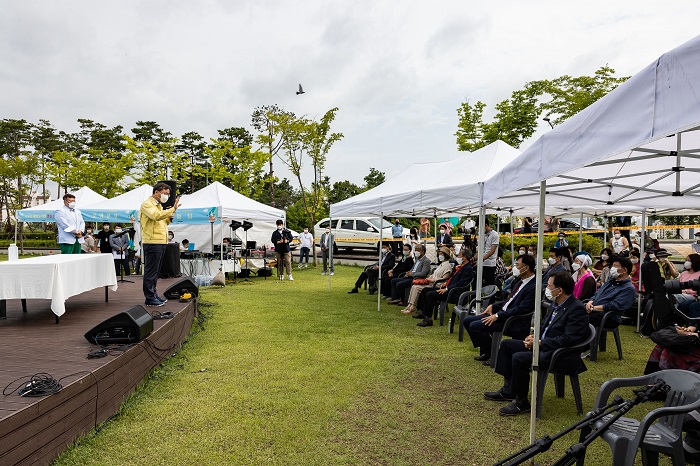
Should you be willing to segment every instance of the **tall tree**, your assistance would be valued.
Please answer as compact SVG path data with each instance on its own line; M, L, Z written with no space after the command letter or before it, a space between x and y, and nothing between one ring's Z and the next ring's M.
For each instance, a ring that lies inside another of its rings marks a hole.
M270 205L276 206L274 187L275 188L274 180L273 159L281 150L284 136L281 128L279 122L284 121L295 115L291 113L283 110L275 104L259 106L255 108L252 114L252 126L259 132L254 141L267 153L269 165L268 179L270 180L268 185L269 189Z
M374 168L370 167L369 172L364 178L365 184L364 189L365 191L373 188L385 182L385 173L378 170Z
M40 163L39 169L42 186L42 196L46 197L48 194L46 187L46 181L48 176L47 167L53 162L53 153L64 148L60 135L58 132L48 120L41 119L38 124L32 126L32 143L36 155Z
M202 174L207 172L205 165L208 166L208 157L205 151L207 145L202 136L196 132L192 131L183 134L180 139L179 143L176 145L176 149L190 159L189 164L189 179L190 177L189 189L184 189L185 185L181 186L181 192L190 194L204 187L208 181Z
M252 151L250 146L238 147L229 139L212 139L211 143L205 148L205 153L211 162L208 174L211 181L219 181L247 197L253 197L262 190L266 179L263 168L267 160L267 155L259 151Z

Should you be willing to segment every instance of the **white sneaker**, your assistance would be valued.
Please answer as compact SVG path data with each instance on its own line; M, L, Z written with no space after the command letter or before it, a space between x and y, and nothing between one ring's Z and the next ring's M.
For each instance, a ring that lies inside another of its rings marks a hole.
M334 274L334 272L330 272L330 275L333 276Z
M280 281L284 280L284 275L280 275L279 278Z
M298 269L301 269L302 268L302 264L300 262L298 265Z
M288 278L289 281L293 281L294 280L291 274L290 275L289 273Z
M327 273L326 272L322 272L321 275L326 275Z
M308 264L307 262L304 266L304 268L308 268Z

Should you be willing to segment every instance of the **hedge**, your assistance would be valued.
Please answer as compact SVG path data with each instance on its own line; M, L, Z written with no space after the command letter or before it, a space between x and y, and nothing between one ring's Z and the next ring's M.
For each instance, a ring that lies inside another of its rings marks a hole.
M603 239L589 234L582 235L582 242L583 250L589 252L593 257L598 256L603 248ZM518 249L521 245L527 247L531 245L537 246L537 236L514 236L514 245L516 256L518 253ZM504 250L503 258L506 264L511 264L510 245L510 237L506 235L500 235L500 247ZM544 257L548 257L548 252L554 245L558 238L556 235L545 235L544 240ZM575 253L578 249L578 234L568 234L566 238Z

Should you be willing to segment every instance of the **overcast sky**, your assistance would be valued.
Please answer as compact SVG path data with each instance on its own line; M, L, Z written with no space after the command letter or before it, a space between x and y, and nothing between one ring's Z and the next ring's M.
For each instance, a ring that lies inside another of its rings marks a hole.
M333 128L346 136L331 149L326 170L332 181L348 179L359 184L372 166L392 176L411 162L448 160L457 156L455 137L458 105L465 100L486 102L490 109L527 81L569 75L589 75L606 63L623 75L633 75L660 55L699 34L700 2L604 1L571 2L557 1L428 2L424 1L184 1L0 1L0 118L48 119L60 130L75 131L78 117L132 129L136 120L154 120L176 135L195 130L206 137L215 137L217 129L234 126L250 127L250 114L257 105L273 104L313 119L336 105L340 109ZM305 87L305 95L295 95L299 82Z

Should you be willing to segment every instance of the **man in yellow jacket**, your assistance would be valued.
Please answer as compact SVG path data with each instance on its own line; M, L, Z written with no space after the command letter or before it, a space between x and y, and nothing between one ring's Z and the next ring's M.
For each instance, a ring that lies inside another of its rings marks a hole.
M168 201L170 194L170 186L165 183L158 183L154 186L152 196L143 202L140 208L141 235L143 246L142 257L145 264L143 278L143 289L146 306L162 306L167 300L157 294L156 288L161 262L165 252L168 239L168 225L179 205L179 196L172 207L164 210L161 204Z

